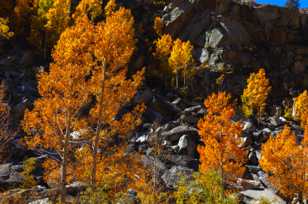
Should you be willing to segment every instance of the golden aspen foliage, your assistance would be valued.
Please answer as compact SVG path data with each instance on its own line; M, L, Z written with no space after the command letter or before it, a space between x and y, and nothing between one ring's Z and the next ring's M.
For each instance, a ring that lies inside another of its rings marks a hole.
M173 44L173 40L171 36L168 34L164 34L158 39L154 41L155 50L154 51L153 56L158 60L159 64L157 69L151 69L152 75L160 77L164 79L164 82L166 86L170 86L169 81L171 81L172 72L170 68L168 63L168 59L170 56L172 49Z
M96 177L98 186L105 185L108 189L107 193L110 198L115 198L116 194L120 192L125 192L128 188L132 188L138 191L145 192L150 189L141 189L145 186L147 173L140 161L139 156L136 154L125 155L125 149L127 145L122 143L121 145L111 147L103 146L103 152L97 155L97 169L98 169ZM74 174L76 174L78 179L82 181L87 182L91 179L91 169L88 167L92 165L93 160L92 153L89 147L85 146L76 152L76 156L78 164L74 170Z
M94 121L92 125L96 127L96 131L94 141L94 147L93 157L96 157L96 149L100 140L102 139L99 135L101 130L109 130L107 134L113 136L117 134L124 136L141 123L141 116L144 111L144 105L138 105L131 111L121 115L119 115L121 108L127 104L135 95L143 80L144 70L139 71L130 78L132 79L127 79L127 65L129 62L135 49L134 19L129 9L121 8L108 16L107 15L106 21L97 24L96 29L94 55L101 66L96 66L93 70L93 76L90 81L92 94L96 97L97 104L90 110L91 121ZM92 174L96 172L94 165ZM95 183L97 179L93 178L92 182Z
M182 74L184 81L184 86L186 86L186 78L192 77L194 73L192 69L188 69L191 64L192 66L193 60L192 53L193 47L189 41L185 42L177 38L174 42L172 38L169 34L163 34L159 39L154 42L155 46L155 50L154 55L160 62L160 69L168 75L172 74L176 76L176 88L179 88L179 75Z
M102 34L96 36L96 44L95 55L97 59L107 66L110 72L114 69L119 69L128 64L129 61L135 49L134 19L130 10L123 8L121 8L115 12L111 15L107 17L105 22L99 23L96 28L96 32Z
M305 91L298 96L295 100L294 105L295 112L294 117L296 120L300 121L302 127L305 127L306 123L308 119L308 93L306 89Z
M271 89L270 83L266 76L265 70L262 68L256 73L252 73L249 77L247 81L247 85L243 92L243 94L241 98L243 103L242 110L246 117L248 117L252 116L255 112L260 116L264 113L266 105L266 101L268 96Z
M8 25L9 21L8 19L2 18L0 16L0 37L7 39L11 38L12 36L13 38L14 33L10 31L10 29Z
M110 16L115 10L116 12L117 7L116 0L108 0L107 4L106 5L104 11L105 9L105 14L106 16Z
M37 182L36 181L33 175L33 171L35 170L36 166L36 158L30 158L25 161L24 160L23 167L23 171L21 173L22 177L23 175L23 180L22 187L25 188L30 188L36 185Z
M47 18L46 14L47 14L49 9L53 6L53 0L38 0L33 2L33 14L31 15L30 22L30 33L27 39L31 44L33 46L41 52L43 52L45 58L47 54L50 54L51 49L54 45L55 44L55 40L52 41L49 37L50 33L47 32L46 26L47 22Z
M168 59L169 64L173 71L174 72L180 72L178 71L186 68L192 61L193 60L192 55L192 50L193 48L190 42L189 41L185 42L184 42L179 39L177 39L176 41L175 39L174 45L173 45L169 60Z
M115 161L113 157L105 157L96 151L102 146L105 140L112 139L116 135L125 136L141 123L141 117L145 107L141 103L128 112L120 113L122 109L135 95L143 80L144 70L138 72L129 79L127 77L127 65L135 48L134 30L133 26L134 20L129 10L121 8L106 18L106 22L101 22L95 25L85 15L78 18L73 26L69 27L62 33L53 53L54 63L51 64L49 72L39 74L39 92L42 97L35 102L34 110L26 112L23 126L28 136L28 145L32 147L50 149L57 152L61 157L63 161L48 160L43 164L48 173L45 177L53 180L59 177L58 170L63 168L65 159L64 152L66 152L66 181L76 178L85 177L84 172L89 180L89 176L94 177L88 166L95 163L97 167L94 173L97 177L95 181L101 182L98 168L106 168L106 158ZM82 151L78 153L71 142L70 132L87 129L87 134L81 138L88 141L91 145L86 152ZM95 102L87 114L81 118L79 111L95 97ZM78 165L83 169L75 173L76 165L80 162L86 162L88 165Z
M47 31L52 34L49 36L51 42L54 42L51 44L55 44L55 43L59 38L60 34L69 26L71 19L70 17L71 13L71 0L53 0L53 4L52 4L51 8L49 8L46 14L46 16L47 22L45 26L47 30Z
M103 14L102 1L100 0L81 0L75 10L73 17L75 19L83 15L87 15L91 21L93 21Z
M201 173L204 173L210 170L218 171L224 182L234 182L237 178L242 176L245 170L244 165L246 161L246 152L243 148L239 147L241 140L242 128L240 122L236 122L232 121L235 111L230 102L230 95L224 92L214 93L205 100L204 104L208 112L198 123L199 134L204 145L198 146L198 150L200 157L200 164L199 168Z
M165 60L167 61L171 53L173 45L173 41L172 37L168 34L163 34L159 39L154 42L155 46L155 49L154 56L161 60Z
M47 149L56 152L61 158L57 163L59 170L58 177L60 177L61 193L61 199L63 200L65 196L65 185L67 181L67 177L71 163L74 148L71 142L71 132L88 128L87 121L83 118L79 117L79 112L84 105L88 103L90 99L90 95L87 77L92 67L92 55L87 51L90 50L88 42L92 40L93 32L89 32L93 27L86 18L77 22L75 26L66 29L57 44L53 53L53 58L54 62L50 65L49 71L43 72L38 75L38 90L41 97L35 101L34 108L30 111L26 111L23 122L23 130L27 133L26 142L30 148ZM44 168L51 169L55 168L55 165L48 167L47 164L55 164L55 162L45 164Z
M222 178L217 172L213 171L208 171L204 173L197 173L193 175L193 179L189 179L189 180L184 177L179 182L177 190L174 194L176 200L176 204L197 204L201 203L222 204L234 204L238 203L236 197L232 195L226 195L224 188L222 184Z
M303 152L303 160L304 176L303 175L304 180L303 197L303 198L307 200L308 198L308 125L306 125L304 131L304 136L303 140L301 144L302 144Z
M155 51L154 55L158 57L159 58L169 58L170 55L172 50L173 45L173 41L172 37L168 34L163 34L159 39L154 42L155 46Z
M161 36L163 32L164 25L162 21L161 17L155 17L154 21L154 25L153 26L154 30L158 36Z
M178 78L180 73L182 73L184 80L184 88L186 85L186 78L189 73L187 72L192 70L187 68L191 65L192 65L193 61L192 53L193 47L189 41L185 42L184 42L179 39L176 39L174 43L170 56L168 60L169 65L172 71L176 76L176 88L179 88L179 80Z
M286 197L291 199L297 194L303 195L305 182L304 178L305 172L303 162L303 154L302 147L296 144L296 137L295 135L288 126L285 126L283 130L279 134L274 137L270 137L266 143L262 145L260 165L263 170L268 174L269 181L276 187L278 191Z

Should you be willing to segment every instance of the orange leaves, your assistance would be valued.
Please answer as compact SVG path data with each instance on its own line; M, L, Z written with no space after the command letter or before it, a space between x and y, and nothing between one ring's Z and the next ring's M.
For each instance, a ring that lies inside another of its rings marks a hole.
M168 59L168 58L170 55L172 50L173 42L172 37L168 34L164 34L166 35L161 36L161 38L155 41L155 45L156 47L154 55L160 59Z
M218 92L220 93L210 95L204 102L204 105L209 113L214 114L227 111L232 109L232 105L230 104L231 96L225 92Z
M308 199L308 125L306 125L305 128L304 133L304 137L302 142L303 154L303 159L304 177L303 175L304 181L304 188L303 193L304 191L303 197L307 199Z
M72 161L76 152L76 148L72 143L73 138L70 134L75 131L87 130L87 136L81 135L82 139L87 140L91 143L96 130L99 136L97 144L101 144L105 137L111 137L117 134L124 136L138 126L141 122L141 116L145 109L144 105L138 105L130 111L123 114L119 114L124 106L128 104L135 95L143 80L144 70L137 72L131 79L127 79L127 66L135 48L134 30L133 26L134 20L129 10L121 8L108 16L105 22L101 22L95 25L84 15L77 18L75 24L63 32L53 52L54 61L50 66L49 72L43 72L38 75L39 83L38 87L41 97L35 102L33 110L26 112L23 123L23 128L28 135L27 144L33 148L45 148L57 152L62 159L59 163L47 161L45 167L50 169L50 175L61 166L66 166L69 175L77 161ZM82 152L91 164L91 159L86 157L93 156L88 152ZM79 114L85 107L89 108L87 113ZM92 103L91 107L86 107Z
M305 174L308 173L303 164L303 160L304 156L303 151L303 147L296 144L296 137L295 135L288 126L285 126L283 130L279 134L274 137L270 137L270 138L262 147L260 164L263 170L269 174L269 179L274 186L285 196L291 198L297 193L304 193L305 178Z
M218 171L222 176L224 181L227 182L234 181L238 177L242 176L245 170L244 165L246 161L246 151L239 147L240 143L240 137L242 132L242 128L240 122L233 122L231 119L234 114L234 110L230 102L230 95L224 92L216 94L213 94L206 99L204 103L208 111L204 118L199 121L198 126L199 134L205 146L199 146L198 151L200 155L200 168L201 172L206 172L210 170Z
M102 7L102 1L98 0L84 0L80 1L73 15L73 18L76 19L85 15L89 16L90 20L92 21L96 19L97 17L101 16L103 12Z
M98 24L96 28L96 34L97 32L95 43L96 44L95 55L100 62L109 66L110 72L114 69L122 68L124 66L128 63L133 53L135 48L134 29L134 20L130 10L124 8L120 8L119 10L115 12L111 15L106 18L106 22Z
M160 17L155 17L154 22L154 27L153 25L154 31L155 31L157 35L161 36L163 31L163 27L164 27L162 20Z
M265 71L262 67L257 73L252 73L248 79L247 82L247 87L244 89L242 97L243 109L243 113L248 117L253 115L254 111L256 111L259 116L261 116L265 110L266 102L268 95L271 90L271 87L269 81L266 77Z
M305 91L298 96L295 100L294 106L295 110L295 114L294 117L295 119L300 121L301 123L302 128L303 126L304 128L307 123L308 117L308 93L306 89Z

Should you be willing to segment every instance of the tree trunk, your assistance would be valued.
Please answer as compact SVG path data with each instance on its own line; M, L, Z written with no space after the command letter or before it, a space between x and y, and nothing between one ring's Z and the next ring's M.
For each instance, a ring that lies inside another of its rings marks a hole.
M186 68L185 66L183 72L184 84L184 88L186 88Z
M65 188L66 183L67 165L68 144L69 139L70 129L71 122L70 115L66 116L67 120L66 121L66 131L64 137L63 152L63 156L61 164L60 173L61 181L60 179L61 193L61 203L65 203L66 191L66 186Z
M179 87L179 81L178 76L178 72L176 72L176 89L180 88Z
M94 141L94 145L92 155L93 159L92 168L92 176L91 181L92 189L95 190L96 186L96 176L97 156L97 152L99 141L99 135L102 128L102 123L101 119L103 107L104 93L105 83L105 78L106 64L103 64L102 69L102 80L100 97L99 104L99 110L98 121L95 136Z

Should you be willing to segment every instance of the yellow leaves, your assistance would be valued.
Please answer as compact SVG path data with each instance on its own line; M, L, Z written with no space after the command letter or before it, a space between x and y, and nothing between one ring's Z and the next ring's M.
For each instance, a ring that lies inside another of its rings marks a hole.
M242 109L244 114L248 117L252 116L255 110L259 116L261 116L265 110L266 102L268 96L270 91L271 91L271 87L269 81L266 77L265 71L262 67L257 73L252 73L250 76L247 81L247 87L244 89L242 97L242 101L243 105Z
M206 172L210 170L214 170L220 172L224 180L228 182L235 181L236 177L242 176L245 170L244 165L246 161L246 151L239 147L240 143L240 137L242 132L242 128L240 122L234 122L230 119L234 116L234 110L230 102L230 95L224 92L221 93L213 94L206 99L204 103L208 111L207 115L198 122L198 128L200 137L204 144L204 146L199 146L198 151L200 155L200 172Z
M33 172L35 170L36 164L36 158L33 158L33 157L26 160L23 165L23 172L22 170L21 174L23 178L23 185L22 183L23 188L30 188L36 185L36 180L34 179Z
M185 42L179 39L173 41L171 36L165 33L161 38L154 42L155 46L155 50L154 54L160 61L161 65L161 69L166 72L166 71L172 73L176 75L176 88L178 88L178 77L179 73L182 73L184 80L184 86L186 86L186 76L192 77L194 73L194 69L188 69L191 64L192 66L193 60L192 53L193 47L189 41Z
M0 17L0 36L6 39L8 39L12 37L13 37L14 33L10 31L10 29L8 25L9 21L10 20L6 19Z
M53 6L49 9L46 15L47 21L46 28L50 31L59 36L61 33L63 31L68 27L70 19L70 12L71 0L54 0L53 2Z
M301 122L301 126L303 127L307 124L308 118L308 93L306 89L305 91L298 96L295 100L294 106L295 110L295 113L294 118L299 121Z
M171 36L168 34L164 34L166 35L160 36L162 37L154 42L155 46L155 51L154 55L160 59L162 59L160 60L166 59L170 56L172 49L173 45L173 41Z
M76 19L85 15L89 17L91 21L94 21L97 17L101 16L103 12L102 7L102 1L98 0L83 0L79 2L78 6L77 6L73 15L73 18Z
M114 10L115 11L117 7L116 0L109 0L106 6L105 7L105 14L107 17L113 14Z
M179 39L177 39L174 43L168 62L174 73L176 73L180 70L182 69L186 69L189 64L192 63L193 60L192 55L192 50L193 48L190 42L189 41L185 42L184 42Z
M307 169L303 166L304 156L303 151L301 146L296 144L296 137L295 135L288 126L285 126L283 130L279 134L274 137L270 137L268 141L262 146L261 155L260 165L263 170L269 174L269 179L274 186L285 196L291 198L297 193L304 193L305 177L305 170L307 175Z

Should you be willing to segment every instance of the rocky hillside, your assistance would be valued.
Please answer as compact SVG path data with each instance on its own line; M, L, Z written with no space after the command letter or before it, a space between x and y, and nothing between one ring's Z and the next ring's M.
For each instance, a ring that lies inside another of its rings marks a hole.
M231 91L237 95L240 95L244 85L245 80L248 74L260 67L266 68L270 73L271 80L273 80L274 91L273 100L278 100L283 97L292 95L294 90L307 88L307 70L308 62L307 58L308 48L308 39L306 34L308 31L308 15L303 11L299 11L267 5L259 5L249 6L241 5L229 0L219 1L203 0L205 1L182 1L173 1L163 10L161 15L165 25L165 31L176 37L183 39L189 40L195 45L195 56L199 63L207 63L212 72L227 73L225 88Z

